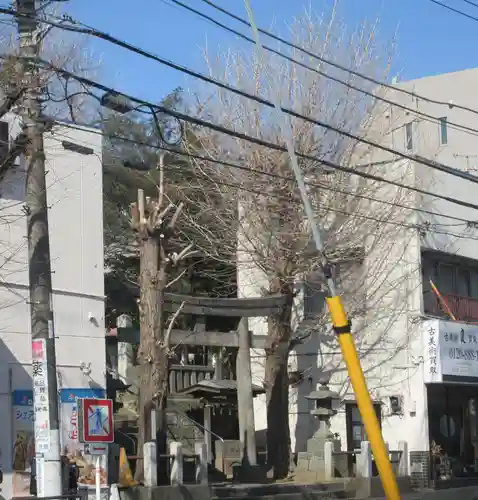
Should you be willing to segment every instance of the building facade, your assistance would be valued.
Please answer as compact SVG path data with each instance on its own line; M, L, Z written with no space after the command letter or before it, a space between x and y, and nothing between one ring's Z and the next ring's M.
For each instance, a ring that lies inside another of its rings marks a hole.
M399 204L423 210L400 210L384 221L381 241L375 246L366 238L363 243L364 255L353 263L356 269L351 273L360 283L364 296L363 308L352 317L358 350L385 439L391 449L397 449L399 441L408 441L412 469L430 477L429 456L432 450L436 460L448 464L433 472L445 478L475 474L478 455L474 447L478 444L476 410L478 402L478 238L477 211L433 196L415 192L404 192L402 199L396 196L396 186L374 190L377 201L362 211L370 215L383 202L399 200ZM408 156L428 158L462 171L478 175L478 153L476 109L475 89L478 82L478 68L397 84L404 92L387 90L386 97L410 109L380 105L376 125L370 130L371 138ZM340 411L332 420L332 430L339 435L343 449L355 450L366 436L338 346L330 338L330 328L320 328L290 355L289 370L305 374L301 382L290 389L290 422L293 451L303 451L315 428L305 396L316 388L317 381L325 375L330 379L330 387L338 391L341 397ZM364 170L445 197L450 197L472 204L477 204L476 187L470 180L456 177L417 162L373 148L360 163ZM299 300L295 322L299 325L313 303L312 317L323 312L323 292L318 293L318 300L312 300L307 291L307 281L298 277ZM239 270L239 288L243 296L258 296L265 279L258 271L243 266ZM256 430L266 428L266 403L258 398L255 408ZM263 381L264 352L253 352L255 383ZM260 321L252 325L255 333L267 334L267 322ZM434 284L441 298L432 289Z
M102 136L97 131L57 124L45 136L45 142L53 296L54 321L60 406L62 450L64 454L74 454L76 450L76 397L99 396L104 394L105 380L104 297L102 195ZM25 171L23 159L19 159L14 169L10 170L1 184L0 211L2 219L0 223L0 413L0 461L4 476L1 493L5 497L29 495L30 461L33 450L32 356L29 293L27 231L24 209L25 191ZM18 118L11 114L0 126L3 131L2 144L11 142L18 132Z

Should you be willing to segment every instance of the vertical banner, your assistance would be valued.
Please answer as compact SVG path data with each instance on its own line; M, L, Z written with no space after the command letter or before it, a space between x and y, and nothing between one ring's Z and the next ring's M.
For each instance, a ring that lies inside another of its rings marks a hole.
M49 406L48 387L47 364L46 343L45 339L32 340L32 371L33 385L34 421L35 439L36 453L41 454L50 451L51 444L50 441L50 423Z
M42 455L36 455L36 491L37 489L36 497L43 497L44 495L45 478L44 467L44 459Z
M17 390L12 393L13 411L13 439L12 488L13 496L30 496L30 487L31 469L32 461L35 455L34 430L33 391L29 390Z
M104 398L106 392L102 389L63 389L60 391L61 411L61 434L62 454L67 457L69 463L75 464L79 469L78 487L94 487L95 483L95 463L96 457L88 453L85 449L85 445L78 442L78 407L77 400L87 398ZM100 468L101 486L107 487L107 457L102 455Z

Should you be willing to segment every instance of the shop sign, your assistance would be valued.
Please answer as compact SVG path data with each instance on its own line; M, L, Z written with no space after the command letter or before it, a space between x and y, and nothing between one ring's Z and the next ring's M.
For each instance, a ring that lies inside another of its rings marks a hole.
M424 323L424 347L425 383L442 382L478 382L478 325L474 325L451 321L429 320Z

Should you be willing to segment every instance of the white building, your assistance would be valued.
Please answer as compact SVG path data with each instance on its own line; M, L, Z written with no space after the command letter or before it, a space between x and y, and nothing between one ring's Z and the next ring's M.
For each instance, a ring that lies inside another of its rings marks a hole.
M425 195L409 193L404 203L436 214L410 211L396 220L391 217L387 237L358 263L364 275L361 281L366 297L363 317L354 317L358 348L370 391L380 418L383 434L391 449L397 449L398 441L407 440L412 462L427 462L432 440L450 456L454 470L470 470L478 456L474 447L478 434L476 415L478 394L478 226L465 222L478 220L478 211ZM465 71L425 78L400 84L409 94L396 91L387 92L387 98L408 107L411 111L385 105L378 124L379 132L388 131L381 143L407 154L415 154L478 176L478 127L477 112L467 111L457 106L478 109L475 90L478 84L478 68ZM310 407L304 396L315 389L321 372L332 373L331 388L338 390L342 397L341 409L332 422L332 430L340 435L343 449L353 450L365 436L363 427L345 371L339 348L324 348L324 335L317 332L290 357L289 370L298 370L306 375L300 385L290 389L290 421L293 449L303 452L315 426L308 414ZM451 176L415 162L394 158L388 153L376 150L370 160L374 173L390 179L399 173L404 183L447 197L451 197L478 205L478 186L468 180ZM239 285L242 296L258 296L264 279L257 273L243 267L239 272ZM381 283L394 283L380 300L368 300L367 295L377 277L370 275L369 270L376 259L383 259ZM430 288L430 279L435 283L456 318L470 324L454 322L443 312ZM266 425L265 401L257 398L255 410L256 430L264 429ZM252 359L257 361L253 370L258 384L263 380L264 352L252 353ZM389 201L395 199L389 187L383 193L377 192L374 196ZM267 324L260 321L253 325L255 333L266 334Z
M75 396L103 395L105 386L104 297L103 256L102 177L102 136L95 130L73 128L57 125L45 137L50 239L52 270L53 302L58 381L61 402L60 409L63 448L70 446L75 439L75 424L74 404ZM0 185L0 419L0 465L4 473L1 496L29 495L29 462L22 449L31 443L33 429L32 384L32 356L27 256L26 219L23 209L25 190L25 172L22 158ZM11 141L18 132L17 118L9 117L7 126L3 124L4 140L8 129ZM89 148L79 152L71 150L71 143Z

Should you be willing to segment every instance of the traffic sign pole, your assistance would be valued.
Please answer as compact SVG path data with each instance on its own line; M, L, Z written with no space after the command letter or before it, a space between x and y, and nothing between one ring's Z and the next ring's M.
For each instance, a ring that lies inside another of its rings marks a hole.
M78 418L79 441L86 444L101 444L112 443L114 439L113 410L113 400L108 399L83 398L78 400L79 420Z
M96 500L101 500L101 457L107 455L108 448L108 444L114 442L113 402L111 399L105 399L86 398L78 400L78 419L79 441L89 445L89 454L96 456L95 465L95 478Z
M95 466L96 467L95 472L95 482L96 496L96 500L101 500L101 455L97 455L96 457Z

